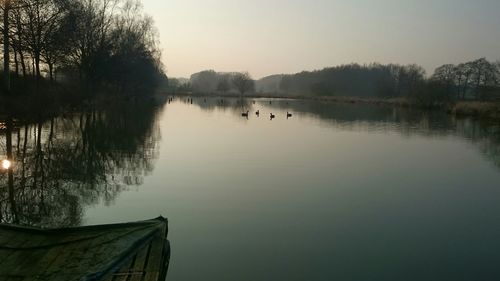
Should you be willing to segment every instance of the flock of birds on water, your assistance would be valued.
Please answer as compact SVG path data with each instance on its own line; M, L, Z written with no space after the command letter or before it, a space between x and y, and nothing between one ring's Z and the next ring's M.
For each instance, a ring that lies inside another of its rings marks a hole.
M249 115L249 111L248 111L241 113L242 118L243 117L246 117L248 120ZM286 116L287 119L292 117L293 115L293 114L287 111ZM272 119L276 118L276 115L272 113L270 113L270 120L274 120ZM255 114L258 118L260 115L260 110L257 110L255 113Z
M251 112L247 110L246 112L242 112L241 115L242 117L249 118L249 113ZM294 116L293 115L293 114L287 111L286 114L286 118L288 119ZM270 120L272 120L276 118L276 115L271 112L270 115ZM188 98L187 101L188 103L193 104L193 98ZM256 117L260 117L260 110L257 110L255 113ZM173 98L168 98L168 103L170 104L173 100ZM222 99L217 101L224 105L224 100ZM204 100L205 104L207 102L206 97ZM269 101L270 106L271 105L273 101ZM253 101L253 104L255 104L255 101Z

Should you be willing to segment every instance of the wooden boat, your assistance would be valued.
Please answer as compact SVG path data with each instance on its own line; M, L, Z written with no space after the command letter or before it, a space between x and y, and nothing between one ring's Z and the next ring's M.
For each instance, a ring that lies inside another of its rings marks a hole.
M6 225L0 225L0 281L7 281L88 281L92 280L115 281L121 280L140 281L165 281L170 255L170 247L167 239L168 225L166 218L160 217L152 220L129 223L57 229L39 229Z

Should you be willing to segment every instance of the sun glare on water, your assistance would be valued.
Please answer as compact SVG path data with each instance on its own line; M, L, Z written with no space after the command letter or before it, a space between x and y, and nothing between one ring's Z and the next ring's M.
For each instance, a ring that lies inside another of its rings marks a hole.
M12 165L11 163L12 162L6 159L4 160L2 160L2 165L1 163L2 168L6 170L10 169Z

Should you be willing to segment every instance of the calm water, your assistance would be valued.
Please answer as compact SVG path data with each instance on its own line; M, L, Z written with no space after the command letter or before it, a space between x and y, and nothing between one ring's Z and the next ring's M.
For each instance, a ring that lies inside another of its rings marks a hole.
M178 97L174 102L155 106L133 103L64 116L38 123L18 124L12 136L15 161L14 187L9 190L5 173L0 174L0 221L47 227L97 224L142 220L162 215L169 218L172 254L168 280L423 280L499 280L500 274L500 126L466 119L454 119L444 114L369 106L343 105L307 101L267 100L246 100L242 106L237 100L225 100L223 104L215 99L195 99L193 105ZM5 130L0 129L0 156L6 156ZM242 107L251 111L248 119L241 116ZM260 118L251 113L258 109L262 112ZM286 119L286 111L294 112L292 118ZM278 116L269 121L270 111Z

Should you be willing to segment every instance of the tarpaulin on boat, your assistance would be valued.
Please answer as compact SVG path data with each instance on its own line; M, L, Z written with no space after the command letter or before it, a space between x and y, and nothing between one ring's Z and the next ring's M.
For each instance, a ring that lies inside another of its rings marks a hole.
M45 230L7 225L0 225L0 280L12 280L27 281L31 280L50 281L91 280L113 280L113 275L118 274L122 275L129 274L145 276L148 274L157 280L165 274L169 256L168 242L166 238L167 232L167 220L161 217L151 220L131 223L108 225ZM126 266L125 272L119 271ZM139 259L139 252L143 253Z

